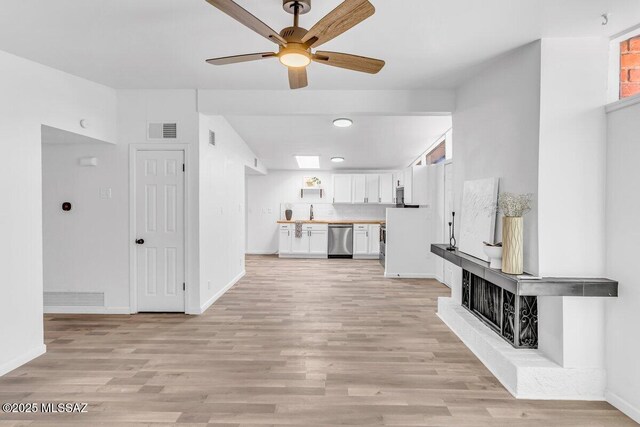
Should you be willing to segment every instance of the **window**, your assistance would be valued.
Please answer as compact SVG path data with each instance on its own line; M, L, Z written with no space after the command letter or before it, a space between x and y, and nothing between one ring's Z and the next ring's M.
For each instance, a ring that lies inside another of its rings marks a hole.
M440 163L446 159L446 140L443 141L426 154L426 164L428 165Z
M620 42L620 74L619 97L620 99L632 96L640 93L640 36L636 36Z

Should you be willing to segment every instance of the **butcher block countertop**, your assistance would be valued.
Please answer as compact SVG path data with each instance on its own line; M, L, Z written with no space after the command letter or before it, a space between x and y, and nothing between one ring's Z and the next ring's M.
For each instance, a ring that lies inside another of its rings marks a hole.
M307 224L385 224L386 221L382 220L300 220L300 222ZM294 224L297 220L285 221L287 220L283 220L276 222L279 224Z

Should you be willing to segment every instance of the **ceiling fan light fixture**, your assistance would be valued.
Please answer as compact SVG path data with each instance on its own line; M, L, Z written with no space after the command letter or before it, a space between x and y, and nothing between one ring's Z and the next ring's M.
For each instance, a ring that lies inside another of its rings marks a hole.
M306 51L289 49L285 49L279 54L279 59L282 64L288 67L295 68L300 68L308 66L311 62L310 55Z
M346 118L338 118L333 121L334 126L341 128L347 128L352 126L354 122L350 119Z

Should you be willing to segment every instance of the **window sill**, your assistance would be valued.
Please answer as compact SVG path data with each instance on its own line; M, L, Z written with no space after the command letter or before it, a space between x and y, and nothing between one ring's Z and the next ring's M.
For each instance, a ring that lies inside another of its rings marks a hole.
M605 108L606 113L610 113L640 103L640 94L637 94L630 97L624 98L613 102L606 105Z

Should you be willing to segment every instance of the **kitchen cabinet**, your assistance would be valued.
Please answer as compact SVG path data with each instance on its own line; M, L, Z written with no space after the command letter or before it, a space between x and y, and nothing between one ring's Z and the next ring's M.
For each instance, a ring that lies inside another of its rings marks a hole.
M420 166L414 166L412 169L412 204L416 205L425 206L429 205L429 171L432 166L422 165Z
M378 257L380 249L380 232L381 226L377 224L370 224L369 227L369 246L368 253L376 258Z
M381 174L379 178L379 199L381 204L395 204L395 190L393 174Z
M344 174L340 175L333 175L333 204L340 204L353 203L352 194L352 175Z
M403 172L405 204L423 206L429 205L428 182L428 174L430 166L423 165L406 168Z
M366 186L367 181L366 179L366 175L352 175L353 189L353 203L362 204L366 203L366 199L367 195Z
M304 229L304 225L301 237L295 237L295 225L292 234L291 253L296 255L307 254L310 252L310 240L309 231Z
M365 203L370 204L376 204L380 203L380 175L376 174L366 174L365 177L366 185L366 189L365 193L366 195L365 199Z
M378 259L379 255L379 246L380 224L356 224L354 227L354 244L353 253L354 259Z
M314 228L309 229L309 254L313 256L317 256L328 257L328 226L324 226L320 227L315 226Z
M328 258L328 224L303 224L301 237L295 237L295 224L280 224L279 243L279 256L282 258Z
M354 257L355 258L368 255L369 249L369 225L354 225L353 253Z
M292 249L291 246L292 242L291 237L292 230L292 226L288 224L281 224L279 227L279 253L282 257L282 255L290 254Z
M409 167L403 171L403 175L404 197L404 203L407 205L414 205L413 196L413 167Z
M404 171L399 171L394 173L393 174L393 178L394 182L393 184L394 188L400 187L404 185Z

